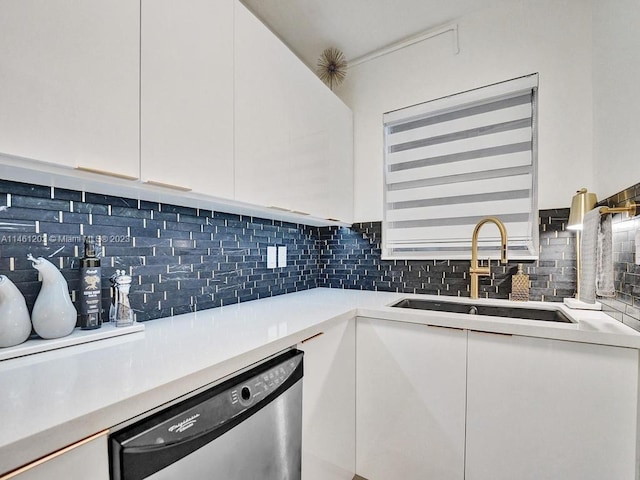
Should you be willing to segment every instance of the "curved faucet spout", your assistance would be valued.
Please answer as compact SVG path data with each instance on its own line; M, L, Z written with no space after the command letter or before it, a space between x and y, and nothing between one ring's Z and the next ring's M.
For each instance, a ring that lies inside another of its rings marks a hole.
M472 239L472 258L474 257L477 259L478 240L480 228L487 223L494 223L499 230L501 237L501 264L507 264L507 231L505 226L502 221L495 217L486 217L478 222L473 232Z
M478 238L481 227L487 223L494 223L500 231L501 241L501 264L507 264L507 231L505 226L502 221L495 217L486 217L478 222L474 229L472 237L472 256L470 269L471 285L470 297L475 300L479 295L479 276L486 276L490 274L490 266L482 267L478 267Z

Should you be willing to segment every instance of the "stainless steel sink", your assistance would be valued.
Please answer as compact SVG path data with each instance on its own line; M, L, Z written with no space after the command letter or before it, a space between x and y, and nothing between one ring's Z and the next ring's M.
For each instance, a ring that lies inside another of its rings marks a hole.
M562 311L555 309L542 309L522 307L500 306L477 304L464 303L418 299L404 299L391 306L394 307L447 312L514 318L543 321L548 322L573 323Z

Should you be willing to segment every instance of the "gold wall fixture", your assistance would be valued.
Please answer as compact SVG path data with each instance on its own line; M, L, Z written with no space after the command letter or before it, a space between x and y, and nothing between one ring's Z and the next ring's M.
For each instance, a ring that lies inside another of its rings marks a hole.
M505 225L497 217L486 217L478 222L474 229L472 236L472 256L470 270L471 283L470 294L470 298L475 299L479 298L479 276L486 276L490 275L490 259L486 267L482 267L478 265L478 240L479 232L482 226L487 223L494 223L499 229L501 237L501 264L507 264L507 233Z
M630 218L635 217L638 213L637 205L634 201L628 200L623 207L600 207L599 211L601 215L609 214L622 213L626 213Z

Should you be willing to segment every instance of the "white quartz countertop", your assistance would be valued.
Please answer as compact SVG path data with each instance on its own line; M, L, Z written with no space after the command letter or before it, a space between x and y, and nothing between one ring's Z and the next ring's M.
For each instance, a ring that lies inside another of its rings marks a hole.
M507 301L463 299L394 293L319 288L310 290L146 322L146 331L0 362L0 475L10 470L97 432L111 427L294 345L342 320L361 316L442 326L617 346L640 349L640 333L598 311L571 311L560 305L528 302L526 307L550 306L561 309L577 322L567 324L394 308L388 306L403 298L415 297L472 303L515 304Z

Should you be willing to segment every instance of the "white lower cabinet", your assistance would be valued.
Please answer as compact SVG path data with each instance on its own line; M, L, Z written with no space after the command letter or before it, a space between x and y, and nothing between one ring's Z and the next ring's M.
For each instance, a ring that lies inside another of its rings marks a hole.
M356 472L369 480L410 480L415 479L460 480L464 478L466 362L467 332L462 330L366 318L357 318L356 400L357 424L356 445Z
M108 442L107 430L93 436L64 448L13 472L0 476L0 480L109 480Z
M340 322L297 345L304 352L302 480L352 480L355 473L369 480L637 480L639 357L636 349L464 330L361 317ZM109 480L107 431L64 448L13 472L0 475L0 480Z
M303 427L302 476L303 480L352 480L355 470L355 318L326 329L321 335L310 338L297 346L304 351L303 412Z
M638 351L633 349L527 337L469 332L468 343L467 429L466 434L466 480L632 480L636 478L638 383Z

